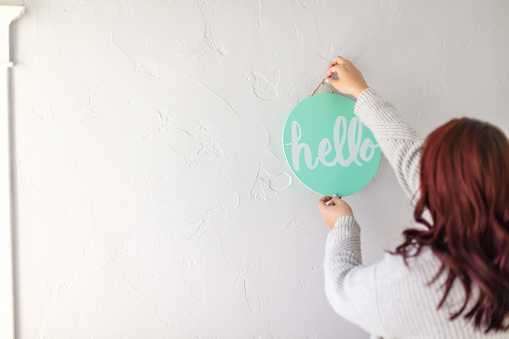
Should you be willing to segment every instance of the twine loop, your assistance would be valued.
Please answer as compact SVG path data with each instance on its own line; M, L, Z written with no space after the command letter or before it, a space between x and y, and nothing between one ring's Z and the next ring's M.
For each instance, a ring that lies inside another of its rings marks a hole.
M318 86L311 95L312 97L315 94L320 87L321 86L324 84L326 78L324 78L320 83ZM331 90L331 93L334 93L333 87L329 84L328 84Z

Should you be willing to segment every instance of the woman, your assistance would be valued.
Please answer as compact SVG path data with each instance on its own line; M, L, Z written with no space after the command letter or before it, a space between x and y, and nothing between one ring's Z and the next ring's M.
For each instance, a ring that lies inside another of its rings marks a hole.
M327 76L328 82L342 93L354 95L357 99L355 113L373 133L386 157L394 168L399 181L408 196L416 202L414 219L425 227L418 229L408 229L403 232L405 241L392 253L386 254L383 260L371 266L362 266L360 243L360 228L349 205L339 197L324 197L317 202L324 221L331 230L327 238L324 267L326 295L336 312L376 336L387 338L509 338L509 178L509 141L502 131L492 125L468 118L454 119L432 132L425 141L396 113L396 109L367 85L361 73L348 60L338 57L331 62ZM337 73L338 81L330 77Z

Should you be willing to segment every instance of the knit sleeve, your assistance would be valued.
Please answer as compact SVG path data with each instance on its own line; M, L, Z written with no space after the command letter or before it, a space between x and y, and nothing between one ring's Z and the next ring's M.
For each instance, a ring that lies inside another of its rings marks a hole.
M367 88L359 95L354 109L355 113L361 120L373 133L383 153L395 170L398 180L405 192L411 199L415 199L419 189L420 177L419 179L421 150L423 142L422 138L397 112L395 107L388 101L383 98L372 88Z
M386 334L380 318L377 302L376 283L376 265L363 267L362 262L360 244L360 228L354 218L349 216L343 216L336 221L335 226L330 232L327 238L324 265L325 289L326 295L333 309L344 318L372 333L382 336Z

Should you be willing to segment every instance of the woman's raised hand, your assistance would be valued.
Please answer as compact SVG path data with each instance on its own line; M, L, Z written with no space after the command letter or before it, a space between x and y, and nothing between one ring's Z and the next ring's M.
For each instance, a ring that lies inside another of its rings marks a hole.
M364 89L369 88L364 78L361 73L350 61L338 56L331 61L326 77L329 84L336 88L339 92L352 95L358 98L358 97ZM337 74L338 80L332 78L332 74Z

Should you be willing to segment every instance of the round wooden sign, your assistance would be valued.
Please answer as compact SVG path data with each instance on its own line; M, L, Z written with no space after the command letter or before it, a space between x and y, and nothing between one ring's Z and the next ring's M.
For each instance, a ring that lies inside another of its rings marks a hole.
M381 151L371 131L355 116L354 111L355 102L341 95L325 93L310 96L297 105L290 114L285 125L283 135L283 145L286 158L293 173L305 186L322 195L332 196L333 192L342 196L346 196L357 192L367 185L373 178L379 165L381 155Z

